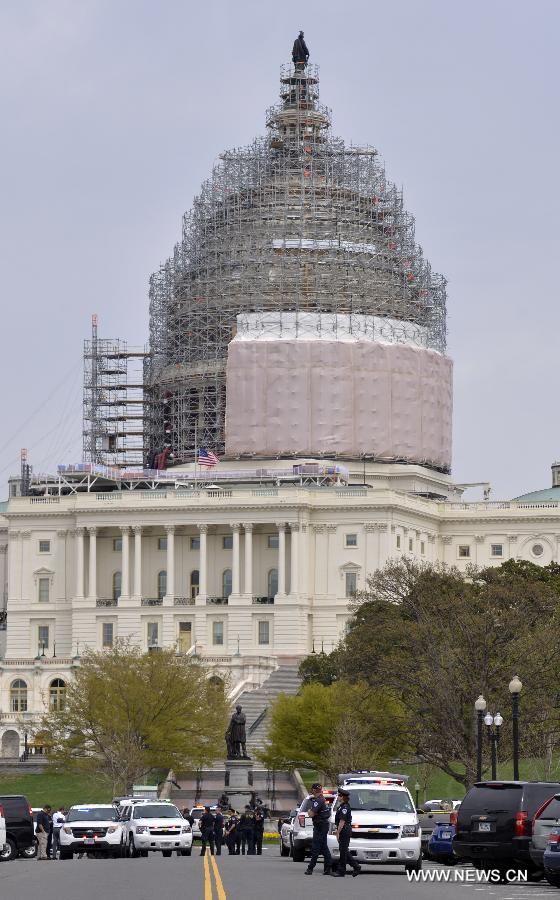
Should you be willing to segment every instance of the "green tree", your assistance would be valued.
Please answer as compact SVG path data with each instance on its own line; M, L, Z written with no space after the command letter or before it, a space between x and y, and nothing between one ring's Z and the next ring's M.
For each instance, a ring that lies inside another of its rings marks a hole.
M297 696L279 695L272 707L268 742L260 758L270 768L283 768L300 767L316 769L324 774L335 783L339 772L349 768L385 767L389 757L403 751L406 746L407 725L403 706L387 691L375 689L365 684L338 681L328 686L314 681L304 685ZM389 719L393 725L388 728Z
M118 642L112 650L100 652L86 651L68 687L63 709L49 711L39 726L51 758L64 770L93 773L108 780L114 791L130 791L133 784L157 768L180 770L202 762L208 764L223 754L223 739L228 717L228 709L222 684L210 679L204 667L192 659L177 655L172 649L147 654L127 642Z
M390 562L369 579L367 590L358 596L348 634L338 654L340 677L384 687L396 695L407 710L411 744L421 757L468 787L475 777L476 736L473 700L482 692L495 712L500 708L508 722L509 703L508 682L516 672L527 686L522 695L525 750L542 730L542 709L547 709L547 728L557 732L557 714L549 685L557 683L558 665L555 643L551 638L559 626L558 596L550 581L530 578L530 573L510 568L460 571L442 566L419 565L407 559ZM508 752L508 727L502 728L501 754Z

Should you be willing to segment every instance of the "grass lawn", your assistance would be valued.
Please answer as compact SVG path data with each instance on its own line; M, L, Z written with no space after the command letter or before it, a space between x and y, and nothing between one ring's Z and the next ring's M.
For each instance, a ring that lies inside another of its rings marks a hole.
M111 786L95 776L75 774L52 773L48 771L40 774L31 774L13 777L5 777L0 774L0 794L24 794L32 807L41 807L48 802L54 809L62 805L67 807L80 803L98 803L111 802L113 796ZM146 784L155 784L163 780L167 773L162 770L157 770L153 775L144 780Z

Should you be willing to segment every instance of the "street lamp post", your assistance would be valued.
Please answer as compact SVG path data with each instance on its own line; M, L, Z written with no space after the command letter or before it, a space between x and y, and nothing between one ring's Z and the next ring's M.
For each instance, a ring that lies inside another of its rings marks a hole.
M482 694L481 694L475 702L475 708L477 715L477 780L479 783L482 779L483 729L484 714L487 704Z
M496 780L497 776L497 748L499 741L499 732L503 722L503 718L499 712L493 716L488 712L484 718L484 723L488 729L488 734L491 744L491 760L492 780Z
M522 688L522 682L516 674L509 684L509 689L512 699L512 722L513 744L513 780L519 781L519 699Z
M415 802L416 808L418 808L419 798L419 792L421 788L421 786L417 781L415 784Z

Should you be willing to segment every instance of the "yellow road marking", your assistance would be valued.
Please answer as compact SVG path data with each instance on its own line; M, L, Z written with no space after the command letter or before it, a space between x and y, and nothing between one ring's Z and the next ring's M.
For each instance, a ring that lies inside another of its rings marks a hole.
M226 895L221 878L218 866L214 856L212 855L210 858L214 874L215 881L218 898L218 900L227 900Z
M206 853L204 856L204 900L213 900L212 884L209 865L208 860L208 856Z

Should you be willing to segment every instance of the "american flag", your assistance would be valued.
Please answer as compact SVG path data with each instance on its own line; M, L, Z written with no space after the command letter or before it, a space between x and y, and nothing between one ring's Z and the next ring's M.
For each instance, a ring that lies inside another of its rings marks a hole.
M208 467L212 467L218 464L219 460L217 456L211 451L205 448L200 448L198 452L198 463L202 466Z

